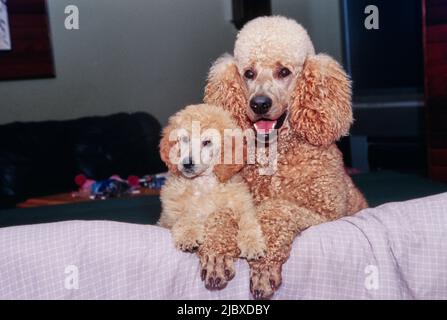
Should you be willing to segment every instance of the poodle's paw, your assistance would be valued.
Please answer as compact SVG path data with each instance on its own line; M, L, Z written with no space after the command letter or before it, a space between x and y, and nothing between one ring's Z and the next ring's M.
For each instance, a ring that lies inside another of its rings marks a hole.
M182 232L179 232L174 235L174 239L175 247L180 250L188 252L192 252L194 251L203 243L204 239L203 233L199 230L190 228L192 229L183 230Z
M281 278L281 274L282 264L259 264L255 266L251 266L250 273L250 290L252 294L255 299L260 300L270 299L273 295L276 290L280 287L282 279Z
M245 258L250 261L251 260L257 260L262 258L265 256L267 248L266 244L262 235L258 236L246 236L238 238L238 246L240 250L240 257Z
M206 254L200 256L201 268L202 266L201 275L202 281L206 282L205 283L205 287L210 290L223 289L227 284L235 275L234 264L234 258L230 256L226 255L210 255Z

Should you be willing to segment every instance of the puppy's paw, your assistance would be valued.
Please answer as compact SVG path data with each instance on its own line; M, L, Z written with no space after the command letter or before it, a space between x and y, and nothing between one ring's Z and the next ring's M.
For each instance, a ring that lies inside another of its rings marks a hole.
M201 275L202 281L206 282L205 283L205 287L210 290L223 289L227 284L235 275L234 264L234 258L230 256L226 255L202 254L200 256L201 268L202 266Z
M254 234L252 235L246 235L238 237L238 246L240 250L240 257L249 260L257 260L262 258L265 256L267 248L264 238L261 234Z
M189 229L184 229L173 234L174 242L177 249L188 252L193 252L203 243L204 239L203 232L198 229L191 228Z
M282 264L275 264L259 263L261 264L252 265L250 271L250 290L253 296L257 300L261 300L270 299L281 284L281 270Z

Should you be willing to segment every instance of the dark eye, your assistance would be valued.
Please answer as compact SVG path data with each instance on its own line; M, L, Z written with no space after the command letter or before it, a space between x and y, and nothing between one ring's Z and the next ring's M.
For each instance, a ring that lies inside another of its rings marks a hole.
M285 78L291 74L291 71L287 68L283 67L285 68L282 68L279 72L279 74L278 74L280 78Z
M202 144L204 147L210 145L211 145L211 140L204 140L202 143Z
M256 76L255 75L254 71L249 69L250 70L246 70L244 74L244 77L248 79L252 79Z

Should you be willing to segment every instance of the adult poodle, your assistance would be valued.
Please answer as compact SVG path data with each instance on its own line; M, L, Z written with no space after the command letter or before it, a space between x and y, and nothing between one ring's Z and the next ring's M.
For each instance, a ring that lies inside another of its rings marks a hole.
M257 207L257 214L267 241L267 254L263 259L250 263L250 289L256 299L270 298L281 283L281 268L288 258L293 240L299 232L313 225L355 213L367 206L367 202L345 171L342 156L335 143L341 137L347 134L353 119L351 105L351 90L350 81L340 65L332 58L324 54L316 54L312 43L305 29L293 20L278 16L258 18L247 23L237 36L233 56L227 54L218 59L211 68L205 92L205 102L218 105L231 112L242 128L254 128L258 134L268 139L272 132L276 132L277 144L276 169L272 175L260 174L260 170L265 164L261 159L243 169L242 175L249 186Z
M164 129L160 145L161 157L168 167L170 175L161 190L162 213L158 224L170 229L176 248L185 251L198 251L202 269L202 279L208 289L222 289L235 273L233 263L238 256L252 261L265 255L266 246L261 228L257 219L252 197L249 188L238 173L244 165L243 149L241 152L239 161L225 161L225 157L236 155L235 137L232 133L241 132L230 113L217 106L203 104L187 106L171 117L168 124Z

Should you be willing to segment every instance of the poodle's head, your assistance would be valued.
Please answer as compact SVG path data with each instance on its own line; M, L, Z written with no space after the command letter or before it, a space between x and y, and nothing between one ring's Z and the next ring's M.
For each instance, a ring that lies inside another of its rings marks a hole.
M234 56L225 55L217 60L211 68L205 93L205 102L219 105L232 112L242 127L247 128L252 127L260 134L268 134L272 129L289 130L296 137L314 145L329 145L347 133L352 121L350 81L338 63L327 55L316 55L313 45L305 29L293 20L278 16L257 18L246 24L238 34L234 50Z
M235 151L236 143L233 143L234 133L242 132L239 128L229 112L215 106L204 104L190 105L178 112L169 119L168 125L164 128L160 145L160 149L161 157L168 167L171 173L181 175L186 178L192 178L215 174L220 181L224 182L236 173L242 169L244 161L243 156L239 157L233 157ZM229 161L228 154L231 158Z

